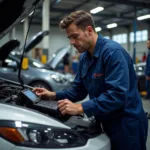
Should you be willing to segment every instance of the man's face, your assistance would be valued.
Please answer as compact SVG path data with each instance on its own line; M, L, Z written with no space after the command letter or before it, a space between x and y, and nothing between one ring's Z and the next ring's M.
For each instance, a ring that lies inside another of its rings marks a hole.
M147 48L150 49L150 40L148 40L147 43Z
M70 41L70 44L74 46L78 51L79 53L83 53L84 51L89 50L90 47L92 43L91 36L89 35L91 35L87 28L83 31L83 30L79 28L73 23L66 29L66 31L67 35Z

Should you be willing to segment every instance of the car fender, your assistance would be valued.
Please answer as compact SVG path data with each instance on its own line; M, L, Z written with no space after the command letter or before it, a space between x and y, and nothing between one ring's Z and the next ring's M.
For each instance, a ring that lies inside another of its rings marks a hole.
M41 82L45 84L49 87L49 89L53 91L53 87L51 83L50 85L50 81L49 83L48 81L43 79L38 78L36 79L35 79L28 83L29 86L30 84L30 86L36 82Z

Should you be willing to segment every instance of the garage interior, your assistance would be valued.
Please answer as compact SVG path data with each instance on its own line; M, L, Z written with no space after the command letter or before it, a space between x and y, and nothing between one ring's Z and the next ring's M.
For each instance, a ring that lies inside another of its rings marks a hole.
M147 41L150 36L150 0L87 0L73 0L75 1L67 0L45 0L37 6L34 13L31 12L29 16L25 18L19 23L9 32L0 40L0 45L1 47L7 42L13 39L19 39L20 45L14 50L17 51L23 48L26 40L27 44L38 33L47 29L49 32L43 39L40 43L36 44L27 54L29 57L34 58L39 60L44 64L53 58L55 53L62 48L70 46L69 49L69 66L70 68L69 73L76 74L76 63L78 63L78 58L79 56L74 48L70 44L68 39L66 36L64 31L60 30L59 26L59 22L66 16L71 12L78 10L84 10L90 12L94 18L97 33L101 34L104 37L116 41L122 45L128 52L132 58L134 63L137 75L142 76L142 83L138 84L140 93L142 98L143 105L146 112L150 113L150 100L147 100L144 98L146 94L145 86L145 82L144 67L142 63L145 63L146 59L143 61L144 54L148 55L148 50L146 44ZM149 130L148 135L147 146L147 150L150 150L150 129ZM100 11L96 13L92 13L91 10L99 6ZM62 63L59 68L62 73ZM36 57L36 55L40 55L40 58ZM140 84L145 87L143 91L143 89ZM27 34L29 27L30 29L28 35ZM149 120L149 128L150 128L150 118ZM85 100L89 99L87 97ZM142 66L139 65L142 64Z

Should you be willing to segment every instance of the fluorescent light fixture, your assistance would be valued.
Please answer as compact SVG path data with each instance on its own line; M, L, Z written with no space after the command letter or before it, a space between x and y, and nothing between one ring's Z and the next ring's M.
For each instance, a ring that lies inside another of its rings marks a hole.
M24 19L20 21L22 22L20 23L22 23L26 20Z
M96 27L95 29L97 33L98 32L102 30L100 27Z
M150 18L150 14L146 14L148 15L144 15L136 18L138 19L136 20L142 20Z
M60 3L62 1L60 0L56 0L55 3L56 4Z
M33 11L28 15L31 16L32 15L34 11Z
M91 10L90 11L91 14L95 14L105 9L102 7L97 7Z
M117 27L117 24L115 23L111 23L113 24L109 24L108 23L107 28L113 28Z

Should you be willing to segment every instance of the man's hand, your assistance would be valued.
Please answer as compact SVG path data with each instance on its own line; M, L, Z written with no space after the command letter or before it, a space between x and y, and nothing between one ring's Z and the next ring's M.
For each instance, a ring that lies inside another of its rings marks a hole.
M54 100L56 97L56 93L54 92L48 91L47 89L43 88L35 88L34 87L33 92L35 92L36 95L40 97Z
M150 80L150 77L148 76L146 76L146 80Z
M68 114L72 115L76 115L84 113L83 112L83 108L81 104L77 104L73 103L67 99L63 99L65 100L59 100L58 103L58 107L62 115Z

